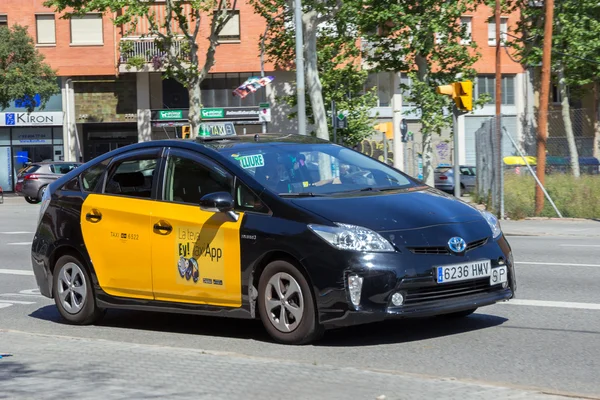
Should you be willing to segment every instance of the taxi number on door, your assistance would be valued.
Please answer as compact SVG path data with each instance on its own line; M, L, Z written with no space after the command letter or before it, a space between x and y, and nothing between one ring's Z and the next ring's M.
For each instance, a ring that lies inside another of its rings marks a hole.
M490 285L500 284L507 281L507 266L502 266L492 269L490 260L481 260L474 262L441 266L437 267L437 283L444 283L468 280L487 277L490 277Z

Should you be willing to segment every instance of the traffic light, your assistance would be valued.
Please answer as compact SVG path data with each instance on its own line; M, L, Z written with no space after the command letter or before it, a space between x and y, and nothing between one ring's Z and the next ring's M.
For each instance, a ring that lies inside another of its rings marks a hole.
M384 122L386 123L382 123L375 125L374 129L385 133L387 139L392 140L393 138L393 126L392 122Z
M186 139L190 138L191 131L191 127L188 125L182 127L182 138Z
M438 86L436 90L437 93L449 96L451 96L457 107L459 109L463 111L471 111L473 108L473 96L472 81L463 81L461 82L454 82L450 84Z

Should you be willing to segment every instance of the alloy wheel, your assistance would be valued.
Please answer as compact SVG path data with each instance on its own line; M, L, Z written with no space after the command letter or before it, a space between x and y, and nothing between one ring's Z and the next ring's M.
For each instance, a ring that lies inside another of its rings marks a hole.
M302 320L304 312L304 300L301 288L297 281L289 274L284 272L280 272L273 275L268 281L264 295L265 297L265 307L272 325L278 330L286 333L291 332L297 328Z
M62 266L59 272L58 279L58 293L62 307L70 314L77 314L84 307L87 294L87 288L84 273L78 265L72 262L69 262Z

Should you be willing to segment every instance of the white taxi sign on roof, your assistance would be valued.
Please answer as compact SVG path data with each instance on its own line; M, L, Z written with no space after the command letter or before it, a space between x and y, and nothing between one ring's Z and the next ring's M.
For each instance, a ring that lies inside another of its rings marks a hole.
M218 122L216 123L201 123L199 127L198 138L220 137L227 136L233 136L237 135L234 124L230 122Z

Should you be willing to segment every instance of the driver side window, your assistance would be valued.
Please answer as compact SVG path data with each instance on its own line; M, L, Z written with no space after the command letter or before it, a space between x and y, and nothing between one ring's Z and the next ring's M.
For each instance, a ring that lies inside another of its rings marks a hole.
M174 155L169 157L167 164L167 172L165 182L163 198L167 201L181 203L197 205L202 197L208 194L218 192L232 192L232 178L222 170L215 168L210 168L196 161L180 156Z

